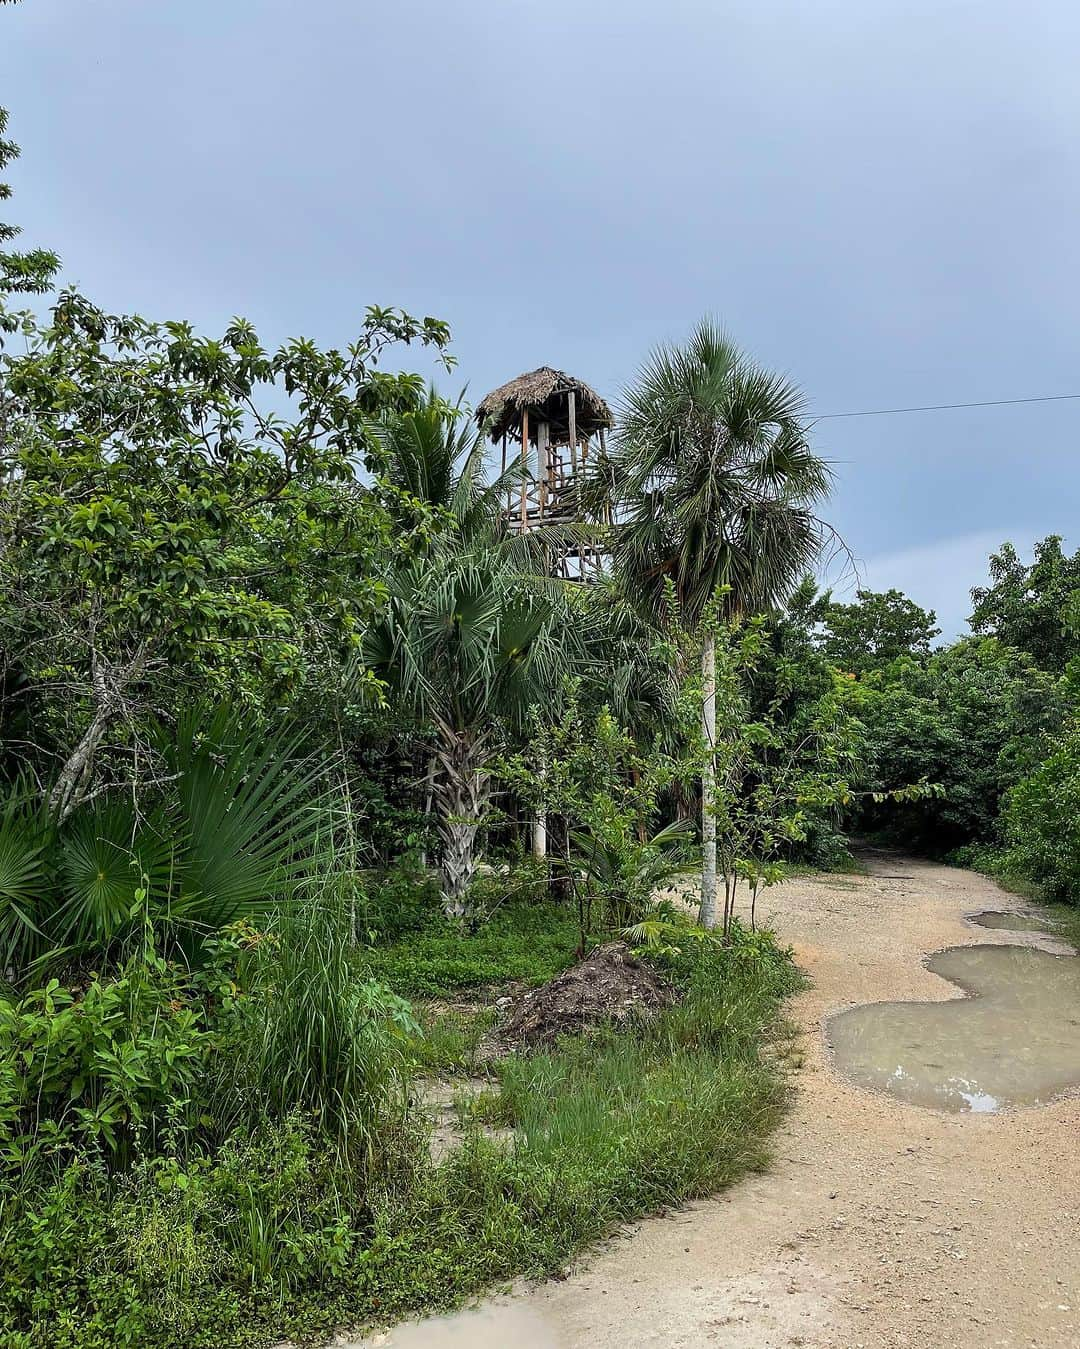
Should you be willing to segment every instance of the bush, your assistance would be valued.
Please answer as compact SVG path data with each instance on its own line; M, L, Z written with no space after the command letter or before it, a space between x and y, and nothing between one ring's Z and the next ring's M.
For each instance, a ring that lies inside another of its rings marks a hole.
M1004 825L1008 851L1003 863L1005 869L1016 871L1041 885L1047 898L1060 900L1072 904L1080 903L1080 728L1079 724L1062 740L1056 750L1032 773L1020 781L1008 795L1004 817Z
M177 1144L197 1122L199 1092L216 1038L208 1026L204 1007L187 974L150 952L133 957L116 977L107 980L93 973L84 985L66 989L55 978L15 1002L0 1001L0 1117L5 1162L26 1167L45 1154L81 1152L104 1157L111 1165L127 1164L137 1152Z
M503 1062L497 1070L503 1093L477 1109L518 1129L513 1144L486 1138L477 1126L442 1165L429 1164L426 1136L412 1124L391 1132L373 1167L354 1167L327 1133L319 1106L241 1129L219 1147L191 1156L137 1157L124 1173L83 1158L0 1182L0 1243L5 1253L5 1278L0 1289L0 1342L18 1349L96 1349L118 1345L227 1349L397 1318L461 1301L498 1279L557 1271L581 1245L650 1210L712 1191L765 1159L764 1138L784 1102L783 1085L757 1052L776 1015L778 999L797 982L790 959L767 934L748 934L736 923L730 948L709 937L670 945L662 960L686 998L634 1036L604 1031L564 1043L556 1053ZM211 1002L259 997L242 991L251 935L246 932L233 942L238 995L232 995L228 957L220 955ZM290 1024L298 1036L303 1024L284 1013L265 1072L281 1071ZM305 1083L323 1059L301 1043L294 1081ZM251 958L273 967L274 944L260 939ZM300 954L283 958L284 969L301 969ZM319 1000L339 984L331 972Z
M225 705L211 711L196 705L182 711L173 726L154 733L167 787L138 799L128 792L86 801L60 822L26 784L9 789L0 810L0 963L24 976L45 961L54 969L75 957L91 964L116 959L141 938L143 923L152 922L162 949L196 959L204 938L241 917L265 916L297 894L324 858L332 829L318 798L320 766L299 762L299 732L252 726Z

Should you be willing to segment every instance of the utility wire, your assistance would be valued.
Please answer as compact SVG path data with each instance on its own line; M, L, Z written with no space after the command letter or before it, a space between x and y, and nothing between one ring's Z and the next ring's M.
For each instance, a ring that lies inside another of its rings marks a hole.
M1046 396L945 404L893 408L845 412L830 414L811 415L810 420L815 422L821 420L901 414L906 413L961 409L1080 400L1080 394Z

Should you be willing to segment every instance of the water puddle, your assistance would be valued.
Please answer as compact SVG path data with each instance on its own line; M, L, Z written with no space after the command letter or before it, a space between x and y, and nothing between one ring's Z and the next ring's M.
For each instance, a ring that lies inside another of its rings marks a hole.
M1045 921L1034 915L1011 911L998 911L989 910L968 915L969 921L984 928L1016 931L1047 932L1051 930Z
M954 1112L992 1112L1006 1107L1042 1103L1080 1084L1080 958L1054 955L1030 946L980 945L941 950L927 961L928 969L962 988L968 996L944 1002L887 1002L856 1007L832 1017L827 1030L837 1066L854 1082L916 1104Z
M407 1323L343 1349L476 1349L559 1349L564 1349L563 1342L537 1313L512 1303L485 1306L446 1317L433 1317L420 1322Z

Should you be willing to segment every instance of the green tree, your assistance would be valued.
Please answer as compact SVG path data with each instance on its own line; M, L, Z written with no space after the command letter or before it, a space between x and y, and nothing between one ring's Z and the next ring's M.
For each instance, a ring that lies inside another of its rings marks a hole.
M1009 793L1004 814L1005 841L1009 846L1008 865L1043 886L1048 897L1070 903L1080 903L1080 725L1074 720L1043 763L1027 776L1020 779Z
M19 251L6 247L21 233L18 226L0 221L0 297L21 294L41 294L51 289L60 260L55 253L42 249ZM0 173L19 155L19 146L6 137L9 115L6 109L0 107ZM19 315L0 312L0 327L10 331L18 326ZM0 202L11 198L11 187L0 181Z
M1058 680L1034 664L1028 655L992 639L970 638L957 643L921 662L905 658L869 675L855 686L858 714L867 728L870 787L881 791L893 783L910 783L925 779L940 785L941 797L867 809L859 821L862 827L886 828L908 844L938 855L965 844L997 842L999 805L1010 786L1042 760L1048 737L1058 733L1066 713L1066 698Z
M396 523L430 531L429 543L452 535L459 541L486 542L495 547L509 548L505 517L505 484L518 475L515 467L493 482L485 482L486 435L470 421L461 399L452 405L431 389L423 401L403 411L393 411L375 426L386 480L397 490Z
M810 448L802 418L804 397L793 383L751 361L711 322L699 324L686 346L657 349L630 389L610 457L601 464L597 482L617 521L613 543L616 564L636 599L657 617L667 613L669 585L686 626L702 633L702 735L707 746L716 749L716 613L751 615L783 600L821 547L824 530L813 508L829 489L829 471ZM716 922L715 754L706 753L702 787L703 856L701 922L710 927Z
M1060 674L1080 650L1077 631L1071 619L1075 606L1074 596L1080 589L1080 550L1071 556L1063 551L1061 536L1051 535L1035 544L1033 562L1025 564L1011 543L1005 543L990 559L991 585L971 590L974 607L969 623L975 633L993 636L1003 643L1029 654L1041 668Z
M827 659L839 669L856 674L881 667L902 656L921 658L928 655L934 638L940 634L933 611L924 610L896 589L880 592L861 589L856 592L855 602L846 604L835 602L827 591L817 602L811 615L821 624L820 647Z
M51 802L63 819L92 788L109 739L131 766L154 762L138 745L142 715L169 712L185 684L220 696L272 703L291 696L320 663L342 670L358 648L363 628L386 593L373 560L393 539L384 490L362 486L356 475L382 467L371 420L416 403L424 388L415 376L383 373L378 361L391 344L417 340L442 350L449 336L444 324L391 310L370 309L358 339L345 351L322 350L302 339L268 352L249 323L237 319L219 340L198 337L189 325L107 315L77 293L62 294L45 326L24 322L25 342L0 350L0 630L5 669L3 692L20 707L33 698L44 710L41 734L57 758Z

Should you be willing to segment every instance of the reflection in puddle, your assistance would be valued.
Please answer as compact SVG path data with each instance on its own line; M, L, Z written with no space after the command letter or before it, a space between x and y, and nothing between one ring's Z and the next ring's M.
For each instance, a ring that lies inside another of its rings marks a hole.
M1007 1106L1042 1103L1080 1083L1080 958L1056 956L1031 947L986 945L946 949L929 959L926 968L962 987L969 997L936 1003L893 1002L860 1006L833 1017L827 1033L839 1068L860 1085L881 1090L909 1102L956 1112L988 1113Z
M482 1349L564 1349L563 1342L538 1314L521 1306L504 1304L486 1306L445 1317L433 1317L421 1322L407 1323L353 1345L352 1349Z
M1048 924L1036 916L1012 911L997 911L989 910L968 916L973 924L987 928L1020 931L1049 932Z

